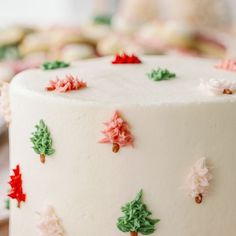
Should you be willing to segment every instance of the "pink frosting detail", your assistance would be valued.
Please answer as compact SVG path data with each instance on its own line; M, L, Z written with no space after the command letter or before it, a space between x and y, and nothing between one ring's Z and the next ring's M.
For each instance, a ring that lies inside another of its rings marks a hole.
M200 195L201 193L204 197L208 192L209 186L210 186L210 182L212 178L212 176L209 172L209 170L206 164L206 159L204 158L202 158L198 160L191 169L191 170L187 178L187 186L188 194L192 197L194 198Z
M216 66L215 64L215 68L220 69L232 71L235 71L236 73L236 60L234 59L227 59L229 60L224 60L220 61Z
M48 206L47 207L41 215L40 213L40 219L38 224L37 225L38 229L40 233L40 236L62 236L64 235L64 231L62 227L59 219L55 213L55 212L53 208L54 207Z
M129 129L128 123L124 121L121 117L118 111L116 111L110 121L103 123L106 125L106 129L101 132L106 136L98 142L103 143L119 144L122 147L130 145L133 145L134 139Z
M57 92L63 93L74 90L78 90L87 87L87 83L78 79L79 78L72 76L74 75L66 75L64 79L59 79L57 76L56 80L53 80L49 81L49 83L46 88L49 91L53 91L53 90Z

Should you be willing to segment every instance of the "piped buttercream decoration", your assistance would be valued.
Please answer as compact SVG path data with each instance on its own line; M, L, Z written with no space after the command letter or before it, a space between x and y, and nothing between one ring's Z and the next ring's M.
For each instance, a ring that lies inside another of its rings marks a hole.
M16 200L17 202L17 207L20 208L21 204L21 202L25 202L26 200L26 195L23 191L22 182L22 175L20 170L20 166L18 164L14 170L13 168L13 175L10 176L10 179L9 184L11 188L11 189L8 195L11 198Z
M212 176L206 164L206 158L203 157L197 161L191 169L189 174L187 178L187 189L188 193L191 197L195 199L195 202L199 204L203 201L203 196L204 198L207 194L210 186L210 181L212 180Z
M1 95L0 112L3 116L4 119L9 125L11 121L11 113L9 97L9 83L3 82L0 89Z
M55 60L57 61L46 62L41 65L41 68L44 70L52 70L61 68L65 68L70 66L70 64L63 61L61 61Z
M87 83L83 81L78 79L79 78L72 75L66 75L64 79L61 79L57 78L54 80L49 81L49 83L46 88L46 90L51 91L55 91L60 93L64 93L69 91L78 90L87 87Z
M133 145L134 140L133 136L130 131L127 122L122 119L118 111L116 111L110 121L104 123L106 127L107 128L101 132L106 136L104 138L100 140L100 143L108 143L113 144L113 148L112 149L114 153L117 153L119 151L120 147L124 147L129 145Z
M219 62L219 63L215 65L215 68L220 69L231 71L232 71L236 72L236 59L229 59L227 60L223 60Z
M234 94L236 91L236 82L222 79L210 79L208 80L201 80L200 84L200 88L203 90L204 90L210 94L215 95L220 95L224 94L229 95Z
M130 55L129 55L125 53L121 54L117 54L112 62L112 64L138 64L142 63L140 59L135 55L134 54Z
M50 155L54 154L55 150L52 146L52 139L48 128L43 120L40 120L38 124L34 127L36 127L36 131L32 133L31 141L33 145L33 147L32 147L35 152L40 155L40 162L44 164L46 160L46 156L50 156Z
M39 214L40 216L39 223L38 221L37 227L41 236L63 236L64 234L64 230L61 224L61 222L57 215L56 214L53 207L51 206L47 206L43 211L43 212Z
M142 199L143 191L141 190L137 195L134 200L128 203L124 206L121 209L124 214L125 215L119 218L118 217L117 225L118 229L123 232L129 232L131 236L137 236L139 232L140 233L144 235L148 235L154 233L156 229L155 230L155 225L161 220L157 219L152 219L149 217L153 214L147 209L147 206L143 203Z
M171 79L176 77L176 74L169 71L170 70L165 69L157 68L159 69L154 69L149 73L147 74L149 79L153 80L154 81L170 80Z

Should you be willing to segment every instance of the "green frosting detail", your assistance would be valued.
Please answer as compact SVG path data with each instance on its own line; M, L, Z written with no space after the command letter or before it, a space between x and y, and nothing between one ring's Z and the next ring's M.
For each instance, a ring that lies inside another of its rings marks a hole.
M5 201L5 209L9 210L10 208L10 199L8 197Z
M148 74L147 74L149 78L150 79L154 81L170 80L171 79L176 77L176 74L169 71L170 70L164 69L159 68L155 70L153 69L150 74L149 72Z
M111 21L112 17L109 15L96 15L98 16L94 16L93 21L95 24L98 24L111 25Z
M145 204L143 204L142 199L143 191L141 190L137 195L135 199L124 206L121 209L124 214L124 216L119 218L117 222L117 226L120 231L125 232L139 232L144 235L148 235L153 233L155 230L155 224L159 222L161 220L157 219L152 219L148 217L152 214L151 212L147 210L147 208Z
M70 66L70 64L65 62L56 60L57 61L47 62L43 63L41 66L42 69L45 70L51 70L61 68L65 68Z
M44 122L43 120L40 120L39 124L35 126L36 128L36 130L32 135L31 139L30 139L33 144L33 147L32 147L37 154L43 154L49 156L53 154L54 154L55 150L52 147L52 140L48 128Z

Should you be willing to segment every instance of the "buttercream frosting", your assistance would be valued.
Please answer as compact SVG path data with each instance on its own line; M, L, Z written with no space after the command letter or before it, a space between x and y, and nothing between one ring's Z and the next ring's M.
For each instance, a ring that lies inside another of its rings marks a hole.
M70 75L66 75L64 79L59 79L58 77L54 80L50 80L49 83L46 88L49 91L55 91L60 93L69 92L67 91L78 90L87 87L87 85L85 81L79 80L77 76Z
M236 81L231 81L223 79L210 79L208 80L202 80L200 83L200 88L204 90L208 93L214 95L231 94L235 93L236 89Z
M103 123L106 125L106 129L101 132L105 135L105 138L101 139L100 142L103 143L109 143L113 144L113 152L118 152L119 148L122 147L130 145L132 146L134 141L134 139L129 129L127 122L122 119L118 111L116 111L113 116L111 120L108 122Z
M196 162L193 167L192 167L187 179L187 187L189 195L193 198L198 198L200 195L200 197L205 196L208 192L210 185L210 181L212 180L212 176L210 173L209 169L206 164L206 158L202 158L197 161Z
M37 225L40 235L41 236L62 236L64 235L64 231L61 225L60 219L58 217L55 212L53 207L48 205L43 211L44 212L40 213L40 217L39 221Z
M234 71L236 72L236 60L232 59L227 59L229 60L223 60L216 64L215 66L216 68L225 70Z

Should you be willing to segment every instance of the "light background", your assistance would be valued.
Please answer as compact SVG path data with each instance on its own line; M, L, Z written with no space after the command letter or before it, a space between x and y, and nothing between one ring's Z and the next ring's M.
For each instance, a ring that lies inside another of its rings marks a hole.
M22 23L27 24L41 24L39 25L48 24L74 24L83 23L90 16L95 12L114 12L117 4L120 0L0 0L0 26L8 24ZM236 22L236 0L226 0L230 5L230 9L235 22ZM172 0L156 0L161 2L174 1ZM166 10L169 9L162 9L162 12Z

